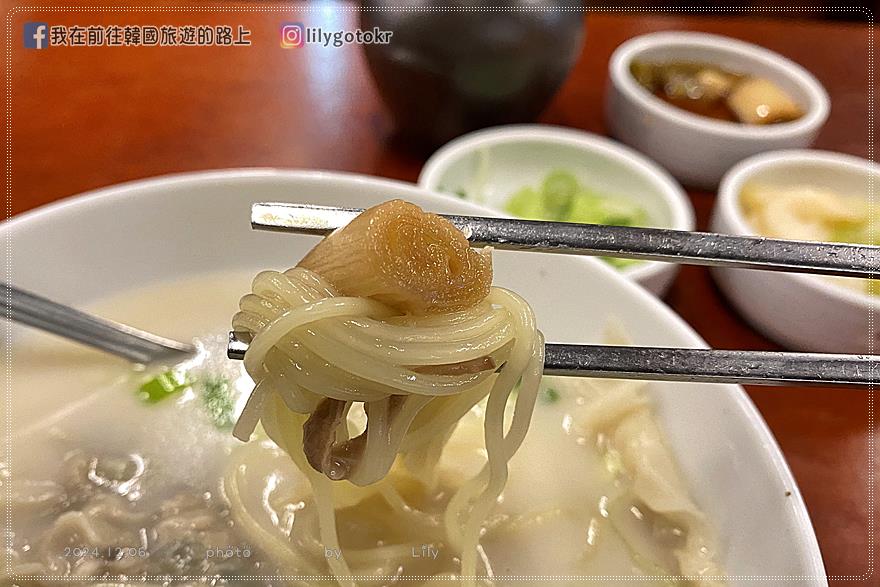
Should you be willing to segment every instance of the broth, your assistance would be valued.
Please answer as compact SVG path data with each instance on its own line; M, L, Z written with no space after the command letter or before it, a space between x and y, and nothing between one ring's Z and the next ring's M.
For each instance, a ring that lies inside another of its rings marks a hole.
M406 518L379 499L343 504L337 514L342 553L329 552L320 545L308 482L284 453L267 440L243 444L215 425L200 402L198 385L151 405L137 398L137 386L148 376L122 361L34 332L17 337L13 357L13 414L17 424L9 462L2 464L3 501L12 497L13 565L17 574L39 576L130 577L158 583L173 577L205 577L219 585L241 575L261 584L291 583L270 577L327 573L326 558L344 554L365 585L384 585L403 575L446 576L457 571L458 557L437 534L437 516L454 488L485 463L480 404L464 417L443 452L435 485L395 486L397 495L419 511ZM655 585L657 580L638 576L716 571L710 531L688 495L651 415L648 402L636 383L545 378L529 434L510 464L510 478L483 537L481 554L495 575L633 575L632 585ZM230 398L238 411L251 384L240 364L225 359L225 334L240 293L247 290L252 273L202 276L148 287L108 298L89 308L97 314L181 340L198 338L206 351L192 371L196 380L218 372L230 381ZM659 512L656 491L636 491L644 485L634 446L672 487L675 506ZM389 555L378 565L374 556L384 548ZM22 583L6 576L5 584Z

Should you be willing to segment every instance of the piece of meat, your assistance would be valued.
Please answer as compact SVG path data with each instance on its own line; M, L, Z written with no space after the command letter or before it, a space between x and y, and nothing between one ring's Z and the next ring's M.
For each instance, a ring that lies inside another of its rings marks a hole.
M372 298L387 304L403 313L417 315L447 312L473 306L488 295L492 279L491 257L487 251L482 253L472 248L463 234L449 221L437 215L424 212L416 205L400 200L393 200L366 210L344 227L325 238L301 260L298 266L314 271L329 281L342 295Z
M303 449L307 460L314 469L335 481L347 479L365 457L367 434L370 424L371 405L387 401L388 407L389 428L407 397L394 395L375 402L365 402L364 407L367 417L366 429L359 435L343 442L336 442L336 430L341 425L345 425L348 402L327 398L321 401L303 425Z

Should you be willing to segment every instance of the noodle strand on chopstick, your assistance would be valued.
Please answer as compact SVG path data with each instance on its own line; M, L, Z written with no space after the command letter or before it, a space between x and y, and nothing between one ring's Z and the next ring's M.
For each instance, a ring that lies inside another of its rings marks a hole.
M253 334L244 364L257 385L233 432L246 441L260 421L269 437L288 453L312 485L324 547L341 552L336 526L336 497L349 483L380 496L397 511L411 509L385 478L397 462L428 486L436 482L435 467L446 443L462 416L487 397L484 428L488 462L476 477L465 482L450 499L441 524L444 540L460 552L462 580L471 585L475 582L481 528L507 481L508 462L523 441L535 402L543 361L543 339L536 328L533 313L524 300L512 292L491 287L491 262L488 252L477 253L451 223L397 200L366 211L345 228L328 237L295 268L284 272L264 271L255 278L252 293L243 297L232 327ZM353 585L345 556L327 562L340 584ZM356 436L348 420L351 407L362 403L367 426ZM504 416L516 384L520 383L509 428L505 433ZM367 551L357 550L357 561L372 560ZM399 550L383 547L382 557Z

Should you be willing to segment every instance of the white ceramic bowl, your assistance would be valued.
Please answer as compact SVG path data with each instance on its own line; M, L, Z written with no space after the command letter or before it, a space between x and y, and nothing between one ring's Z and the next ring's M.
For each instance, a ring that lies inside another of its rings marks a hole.
M419 178L419 186L449 195L448 190L462 187L466 189L465 199L502 211L509 197L524 186L539 185L549 171L560 169L571 171L585 185L608 197L619 195L642 206L649 216L651 226L693 231L695 225L693 208L682 188L663 170L645 157L614 141L586 132L547 125L511 125L470 133L452 141L434 153L424 166ZM624 274L658 295L665 293L677 273L677 265L657 262L642 262L620 270Z
M813 75L791 60L758 46L722 36L689 32L659 32L636 37L620 45L612 55L609 65L609 79L606 95L606 121L612 135L660 163L685 185L708 189L716 187L724 173L740 160L755 154L771 150L806 147L812 144L828 116L830 108L827 92ZM662 62L678 60L713 63L727 69L770 79L791 96L806 112L796 121L766 126L750 125L719 121L693 114L665 103L638 84L630 72L630 65L636 59Z
M390 198L402 198L439 213L486 214L486 208L432 194L409 184L347 174L266 170L235 170L173 176L120 185L63 201L13 218L0 226L0 238L11 245L6 278L12 283L63 302L81 306L103 296L200 273L291 267L316 242L314 237L252 231L249 225L250 205L256 201L299 201L327 205L370 206ZM778 446L755 407L739 386L726 385L657 383L648 387L658 418L695 499L711 519L719 535L724 566L730 575L756 577L771 582L775 576L800 576L799 584L808 587L826 586L821 557L803 501ZM495 254L496 283L520 292L534 307L540 327L551 341L600 342L607 318L616 316L637 344L700 347L705 343L663 303L604 264L573 257L500 251ZM6 417L14 430L28 424L17 415L33 398L33 389L12 389ZM156 311L167 317L175 308L172 300L156 299ZM26 333L17 326L9 333L14 345L27 344ZM228 322L215 325L220 333L228 329ZM752 585L748 578L728 584ZM14 461L28 455L12 455Z
M876 320L880 312L880 298L853 290L820 276L745 270L714 269L713 273L721 289L747 320L771 338L790 348L811 351L861 353L872 352L876 347L878 334L869 327L870 317ZM710 227L715 232L749 235L756 234L742 214L739 197L743 185L750 180L782 185L809 184L823 187L845 194L870 196L871 184L880 186L880 166L864 159L836 153L810 150L792 150L769 153L752 157L735 166L722 180Z

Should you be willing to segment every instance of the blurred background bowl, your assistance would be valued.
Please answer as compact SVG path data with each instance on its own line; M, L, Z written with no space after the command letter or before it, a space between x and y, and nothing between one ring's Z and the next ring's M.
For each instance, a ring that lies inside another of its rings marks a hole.
M376 28L393 32L392 42L385 44L367 44L364 48L369 68L380 95L391 113L398 133L405 138L433 147L472 130L501 124L532 121L542 112L562 84L580 53L584 37L584 20L580 2L539 0L513 3L504 11L431 10L439 6L447 7L456 3L417 0L407 5L411 10L370 10L388 6L380 2L363 2L360 18L362 29ZM516 11L518 4L531 10Z
M845 353L865 353L876 347L877 335L868 325L880 315L880 297L850 289L829 278L821 276L748 270L713 269L713 275L723 292L743 316L757 329L788 348L810 351ZM873 185L880 185L880 166L865 159L837 153L811 150L791 150L763 154L746 159L734 167L722 180L711 223L711 231L744 235L757 234L744 217L740 202L740 194L745 182L757 180L764 184L784 186L809 185L827 189L843 194L862 195L868 199Z
M606 121L612 135L657 161L685 185L705 189L715 188L725 172L742 159L765 151L804 147L812 144L829 116L830 104L827 92L816 78L801 66L778 54L758 46L726 37L695 32L659 32L636 37L620 45L612 55L609 65L609 80L606 93ZM682 61L713 64L727 70L766 78L773 82L803 108L805 114L795 121L769 125L753 125L721 121L691 113L666 103L641 86L629 71L633 60L656 62Z
M661 168L636 152L609 139L585 132L546 125L512 125L472 133L450 142L431 156L421 171L418 182L424 188L485 205L505 213L505 205L511 196L525 186L539 186L550 171L567 170L584 186L610 200L616 196L638 205L646 211L649 226L693 231L695 224L693 208L681 187ZM658 295L662 295L670 286L677 272L675 264L645 261L621 269L622 273Z

